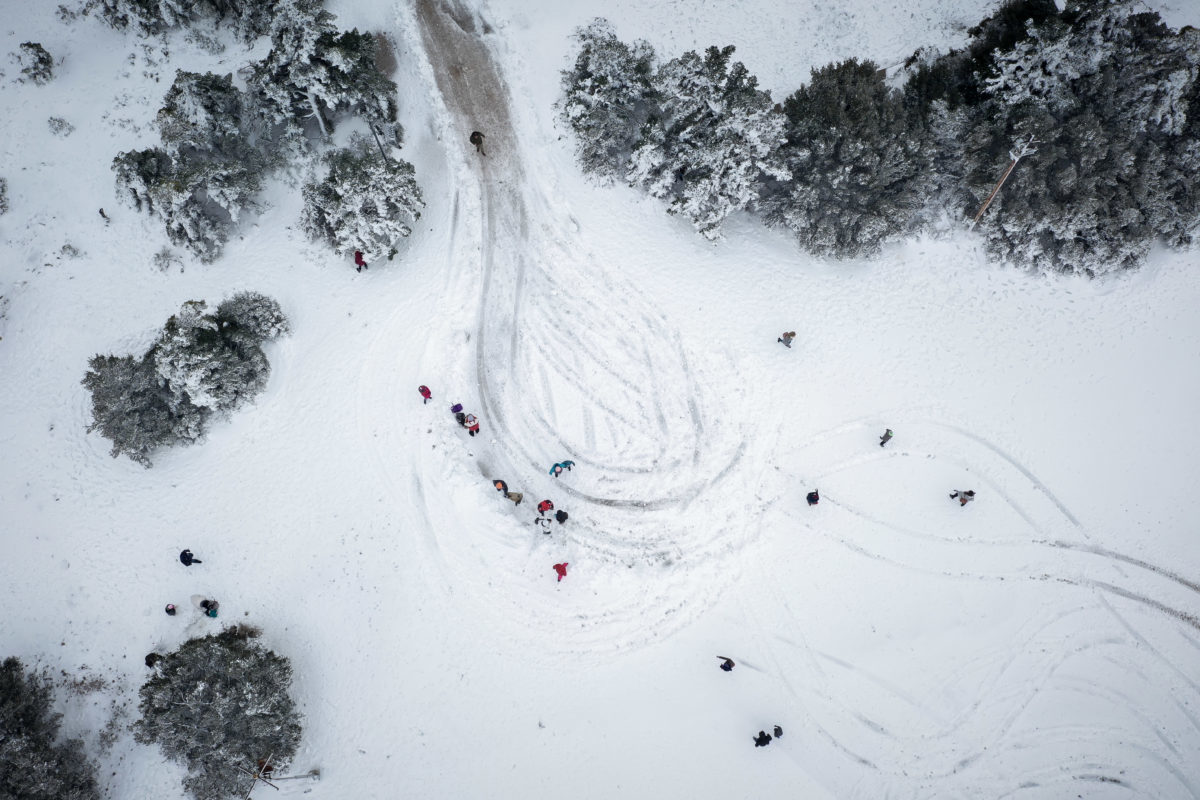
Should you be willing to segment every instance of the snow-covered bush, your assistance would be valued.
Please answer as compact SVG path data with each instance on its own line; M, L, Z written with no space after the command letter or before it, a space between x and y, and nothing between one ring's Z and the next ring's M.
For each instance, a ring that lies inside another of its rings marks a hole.
M411 233L409 221L418 219L424 204L413 166L400 159L386 158L365 139L356 137L349 148L335 150L327 154L328 174L323 180L308 183L303 190L305 202L302 223L310 237L326 242L342 255L360 249L369 260L389 255L397 241Z
M54 115L47 120L48 127L52 134L65 138L75 131L75 126L65 119Z
M141 33L155 35L171 29L201 25L230 27L241 41L250 42L267 31L277 0L173 0L88 0L84 7L88 11L94 11L112 27L122 29L133 27Z
M286 766L296 752L302 732L301 718L289 693L292 675L290 660L263 647L256 639L258 630L237 625L218 634L189 640L157 662L155 672L140 689L140 718L134 725L135 739L144 744L158 744L165 756L188 767L183 787L198 800L220 800L244 797L249 783L236 766L253 768L257 760L271 756L272 767Z
M767 223L782 225L794 232L803 247L814 253L844 257L876 254L882 242L907 230L921 198L919 180L925 169L921 137L910 123L899 91L888 89L876 64L851 60L813 70L810 84L791 95L782 105L788 121L787 143L782 152L793 178L776 185L762 204Z
M734 47L708 48L703 57L692 51L664 64L654 76L660 96L660 116L649 124L641 143L633 154L629 182L642 186L652 195L666 200L670 211L690 219L698 232L710 239L720 238L720 225L729 214L753 206L765 179L783 180L790 176L778 153L784 138L784 116L774 110L770 94L757 88L757 81L740 62L730 63Z
M271 367L260 345L289 331L288 321L275 301L259 293L243 292L220 304L212 315L203 301L189 301L169 320L152 348L140 358L98 355L92 358L82 383L92 393L93 421L88 430L97 430L113 443L112 456L125 455L149 468L152 454L159 447L195 442L202 437L213 414L227 414L254 398L265 387Z
M80 740L57 741L62 716L52 711L52 691L49 679L43 674L26 670L18 658L8 657L0 663L0 798L7 800L99 800L101 794L95 778L94 765L87 759Z
M28 80L40 85L47 83L53 79L53 59L40 43L30 42L20 44L20 52L17 57L24 80Z
M641 144L645 125L657 112L658 92L654 84L655 56L652 47L644 41L637 41L630 45L619 40L607 20L598 19L575 33L580 48L573 69L562 72L563 99L560 104L560 119L573 129L576 137L576 156L583 171L607 178L624 179L628 171L630 155Z

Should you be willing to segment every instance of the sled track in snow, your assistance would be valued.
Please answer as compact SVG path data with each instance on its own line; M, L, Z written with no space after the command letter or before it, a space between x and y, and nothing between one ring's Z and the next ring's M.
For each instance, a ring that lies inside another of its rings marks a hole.
M523 569L548 569L553 560L571 560L574 573L563 586L585 581L588 573L605 582L582 607L543 597L543 579L528 590L518 581L509 586L513 608L501 608L509 596L505 591L487 610L521 640L558 643L570 657L637 647L686 626L710 604L728 578L721 568L756 532L754 510L723 508L710 491L744 479L748 446L743 431L729 423L709 385L733 371L729 364L694 366L673 326L597 256L582 251L575 223L560 203L542 194L513 123L509 92L487 41L492 29L478 13L455 0L416 0L412 7L398 6L400 23L427 57L434 102L443 105L451 167L463 189L478 184L478 215L456 211L450 241L452 270L474 279L478 304L461 337L472 350L472 374L458 374L478 390L455 397L480 417L483 436L461 443L461 432L452 429L442 457L458 457L464 447L481 475L480 501L498 503L496 527L466 535L441 520L433 532L450 581L482 581L483 550L496 555L523 553ZM529 523L539 498L549 497L572 515L569 523L545 538ZM493 477L526 495L526 505L514 510L485 485ZM708 510L706 526L686 526L676 518L679 508ZM546 474L550 464L565 459L576 461L576 469L557 480ZM486 157L477 155L465 141L470 130L484 131ZM595 303L600 296L627 298L623 303ZM443 499L446 508L463 499L461 494Z
M909 469L931 459L947 459L973 474L972 481L1013 510L1013 526L988 540L943 535L912 525L900 525L856 506L851 491L823 491L822 506L832 506L816 529L811 512L778 510L814 535L830 539L858 555L919 575L923 581L950 581L953 587L979 580L1028 592L1055 585L1083 588L1086 595L1050 591L1061 598L1010 641L1001 641L965 662L942 682L978 686L950 719L940 718L904 687L811 646L800 629L770 638L788 648L759 637L800 717L810 720L813 731L805 731L815 764L840 757L869 770L858 775L848 796L877 797L908 785L914 794L1007 796L1039 788L1053 792L1084 782L1119 785L1138 794L1200 796L1200 786L1182 741L1200 746L1200 718L1191 709L1200 699L1200 685L1131 624L1106 598L1118 596L1155 619L1184 623L1173 632L1200 648L1185 632L1200 625L1196 609L1200 584L1167 569L1090 543L1079 522L1032 472L988 441L955 425L907 414L905 420L906 444L919 441L923 451L871 448L866 421L851 422L811 438L788 454L808 481L815 482L900 457ZM1032 729L1022 720L1048 698L1086 698L1088 706L1112 709L1108 727L1085 722ZM871 710L898 705L908 708L904 729L879 723ZM1120 741L1124 770L1086 753L1101 753ZM786 592L774 588L775 602L791 620L804 618L791 610ZM782 580L761 563L760 583L775 588ZM1029 770L1030 753L1043 753L1042 767ZM1005 782L1006 769L1022 781L1021 788ZM1097 669L1114 674L1096 678Z

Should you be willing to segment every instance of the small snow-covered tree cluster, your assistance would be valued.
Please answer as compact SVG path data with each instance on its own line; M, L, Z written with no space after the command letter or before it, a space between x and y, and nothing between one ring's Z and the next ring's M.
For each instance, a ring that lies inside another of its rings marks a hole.
M204 261L216 258L244 213L253 208L267 162L252 137L254 121L231 77L179 71L157 117L163 147L120 153L113 162L119 194L136 208L163 218L170 241L187 248Z
M354 138L350 147L331 151L325 157L329 172L323 179L308 183L303 190L304 201L303 226L312 238L327 242L339 255L361 250L369 261L390 255L397 241L411 233L409 222L418 219L424 204L412 164L402 160L386 158L364 138Z
M88 760L80 740L58 741L62 715L52 712L52 687L45 674L26 670L19 658L9 657L0 662L0 797L9 800L99 800L101 794L95 776L94 764Z
M606 21L598 20L575 33L580 49L574 68L562 74L564 98L560 106L562 120L577 132L577 152L583 169L606 178L619 177L666 201L670 212L689 218L698 232L710 239L719 238L721 225L731 213L752 207L765 180L785 180L789 174L777 153L784 140L784 118L774 110L770 94L757 88L757 81L740 62L731 62L734 47L708 48L702 56L692 50L655 68L653 51L646 43L622 44Z
M183 788L198 800L220 800L245 797L247 778L236 766L252 768L257 760L271 757L272 766L285 767L295 754L302 733L301 718L290 695L292 672L289 660L262 646L256 639L260 632L247 626L234 626L214 635L189 640L157 662L155 672L140 689L140 718L134 725L135 739L144 744L157 744L168 758L183 763L188 769Z
M252 399L265 387L271 368L261 345L288 332L290 325L276 301L259 293L242 291L222 303L210 314L204 301L189 301L169 320L153 346L142 357L99 355L92 358L82 383L92 394L93 420L88 430L97 430L112 442L112 456L124 455L149 468L154 450L179 443L190 444L202 438L213 415L226 415Z
M30 42L25 42L19 45L20 51L17 55L17 60L21 67L22 80L29 81L39 85L43 85L53 79L53 70L54 62L52 57L40 43Z
M273 15L277 0L88 0L84 10L96 13L111 26L118 29L133 28L144 34L157 35L172 29L202 26L222 26L231 28L239 40L247 43L264 34Z
M782 106L787 120L787 142L781 154L793 178L779 183L762 203L766 223L790 228L805 249L818 254L845 257L875 254L885 241L911 229L917 210L922 204L923 138L911 121L899 91L888 88L876 64L852 59L813 70L810 83L787 98Z

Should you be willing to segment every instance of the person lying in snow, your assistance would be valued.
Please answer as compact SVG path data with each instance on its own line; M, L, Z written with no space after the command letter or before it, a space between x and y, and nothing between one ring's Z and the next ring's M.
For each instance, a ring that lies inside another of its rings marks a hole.
M951 492L949 497L953 499L958 499L961 507L974 500L975 494L974 490L958 490L960 491Z

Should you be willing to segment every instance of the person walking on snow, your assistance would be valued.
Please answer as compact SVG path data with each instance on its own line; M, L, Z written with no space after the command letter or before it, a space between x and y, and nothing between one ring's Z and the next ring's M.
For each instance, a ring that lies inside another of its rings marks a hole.
M774 738L777 739L782 738L783 734L782 728L778 725L775 725L773 729L774 734Z
M486 154L483 149L484 135L479 131L474 131L470 134L469 139L470 143L476 147L477 152L486 157Z
M364 258L362 251L356 250L354 254L354 259L356 267L356 271L361 273L362 270L368 268L368 266Z
M185 549L180 554L179 559L183 565L188 566L195 564L204 563L200 560L195 558L190 550L191 549Z
M772 737L764 731L760 730L759 734L752 740L755 742L755 747L764 747L769 745Z
M949 494L949 497L953 499L958 499L960 503L960 507L965 507L966 504L974 500L975 494L974 490L958 490Z
M523 493L515 492L506 492L505 497L515 503L513 504L519 506L523 499Z
M558 564L552 565L558 576L557 581L560 582L566 576L567 572L568 562L564 562Z
M537 507L539 515L543 515L550 511L554 510L554 504L549 500L547 499L540 502Z
M464 425L467 427L469 435L473 437L480 432L480 424L474 415L468 414L465 419Z
M722 662L719 666L721 670L728 672L732 671L735 665L734 661L728 657L716 656L717 658L722 660Z
M568 513L563 510L558 510L555 514L555 518L558 523L562 524L566 522L568 518Z
M466 427L466 414L461 411L459 411L454 414L456 421L461 427Z
M776 341L783 343L786 347L791 348L791 344L796 336L796 332L784 332Z
M819 501L819 495L817 489L807 494L807 499L808 505L813 506L817 505Z
M553 465L548 473L557 478L561 475L561 472L565 470L570 471L575 464L575 462L567 460L567 461L560 462Z
M885 433L880 437L880 447L884 447L893 437L893 433L890 427L889 429L885 429Z
M419 393L423 399L423 404L426 404L431 398L431 392L429 388L425 385L421 385L418 389Z
M543 534L550 535L552 522L549 517L540 516L535 518L533 522L541 527Z

